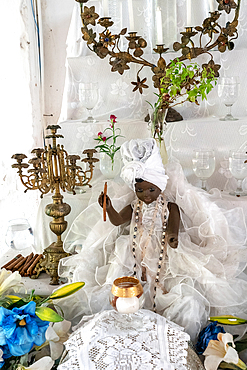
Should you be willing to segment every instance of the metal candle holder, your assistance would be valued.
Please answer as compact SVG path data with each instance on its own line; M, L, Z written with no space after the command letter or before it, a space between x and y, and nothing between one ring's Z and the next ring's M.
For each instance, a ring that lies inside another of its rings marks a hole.
M137 35L137 32L131 32L127 33L127 28L123 28L118 34L113 34L109 28L114 24L110 17L99 18L94 6L89 7L85 5L89 0L74 0L80 3L81 18L83 26L81 29L82 37L87 43L88 48L102 59L108 56L112 72L116 71L122 75L124 71L130 69L129 64L134 63L140 66L137 72L137 77L136 81L131 83L135 86L133 91L139 90L141 94L143 89L148 87L145 83L147 78L140 79L140 73L144 67L150 67L153 73L153 81L154 87L159 89L160 94L162 90L162 81L166 76L166 71L172 64L177 61L181 62L195 58L202 54L208 54L211 60L207 63L202 65L202 69L213 70L215 77L219 76L220 65L214 63L212 53L209 52L216 48L222 53L227 50L233 50L234 46L234 40L238 38L238 34L237 30L240 7L241 0L216 0L218 4L218 10L209 13L209 16L203 20L202 25L191 27L185 27L185 31L181 33L181 41L173 43L173 51L182 53L167 64L161 55L169 49L162 45L158 45L153 49L160 57L157 64L150 62L143 57L144 53L143 49L148 45L143 37ZM233 10L236 12L232 21L223 26L219 24L219 19L222 13L219 11L225 11L228 15ZM190 91L197 83L191 79L186 82L185 88ZM121 50L121 45L120 41L121 37L125 37L128 42L126 50ZM91 26L96 26L96 22L105 29L97 35L95 31ZM195 45L197 40L198 46Z
M63 138L63 135L57 134L57 130L61 128L59 125L50 125L46 128L52 132L44 138L48 139L52 139L52 145L50 144L43 149L39 148L33 149L32 152L35 156L28 161L29 164L22 162L27 156L24 154L15 154L11 157L18 161L11 166L17 169L22 183L26 188L25 193L28 190L39 190L41 193L41 198L46 194L50 192L55 193L52 197L54 203L46 205L45 213L54 219L49 224L52 232L57 235L57 240L44 250L44 257L37 265L35 269L35 274L31 276L35 278L39 276L40 272L44 271L51 276L50 285L57 285L59 281L58 270L58 264L60 259L70 255L63 250L63 243L61 239L61 235L67 229L67 222L63 218L70 213L71 209L69 204L63 202L63 197L59 190L72 192L75 196L75 186L87 186L91 187L90 182L93 175L94 162L100 161L92 155L97 151L94 149L87 149L82 152L88 156L80 161L89 164L89 169L84 170L75 163L80 159L80 155L69 155L62 145L56 143L57 138ZM27 170L28 174L24 174L23 170L28 168L30 163L33 166Z

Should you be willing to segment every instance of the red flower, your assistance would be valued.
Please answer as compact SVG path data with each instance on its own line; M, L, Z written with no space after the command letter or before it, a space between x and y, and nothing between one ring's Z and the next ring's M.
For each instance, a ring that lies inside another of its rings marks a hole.
M116 121L117 117L114 115L110 115L110 121L111 119L112 123L116 123Z
M105 141L106 141L106 137L102 137L102 140Z
M102 134L102 132L98 132L98 136L101 136Z

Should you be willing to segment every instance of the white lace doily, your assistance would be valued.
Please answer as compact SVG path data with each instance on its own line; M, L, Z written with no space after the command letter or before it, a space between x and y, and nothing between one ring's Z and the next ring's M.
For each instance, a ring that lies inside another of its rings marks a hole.
M83 369L88 370L92 369L101 370L147 370L151 369L162 370L187 370L187 354L189 335L184 332L181 327L167 320L163 317L150 311L141 309L130 317L130 318L120 314L113 310L100 313L93 316L85 323L85 321L78 325L76 330L65 344L67 352L67 355L58 368L60 370L74 370Z

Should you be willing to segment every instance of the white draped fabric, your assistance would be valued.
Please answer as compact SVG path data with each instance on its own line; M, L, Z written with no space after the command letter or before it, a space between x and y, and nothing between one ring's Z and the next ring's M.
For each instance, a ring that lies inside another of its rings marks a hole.
M38 59L38 51L37 28L35 21L35 9L32 9L33 3L28 0L2 0L0 3L0 34L2 53L0 64L1 98L1 128L2 132L1 136L0 155L0 226L1 248L8 248L4 243L4 238L7 227L8 220L23 217L28 219L32 225L38 204L38 194L35 192L24 193L25 188L21 183L16 170L10 167L15 161L10 157L16 153L24 153L29 156L32 148L42 145L42 132L41 117L39 101L40 81Z
M175 162L166 165L166 172L169 176L168 185L164 193L168 201L176 202L179 207L181 218L181 224L179 236L179 244L177 249L167 248L168 258L163 265L163 270L161 274L161 284L157 287L156 302L157 312L185 328L193 340L207 321L209 315L226 314L234 314L241 317L246 316L247 284L244 272L247 260L246 239L246 227L243 209L237 207L233 209L230 204L222 199L219 191L215 189L208 193L192 186L186 181L181 166ZM134 223L131 223L130 228L117 228L108 221L102 222L102 209L96 202L92 204L75 219L66 237L65 244L65 249L73 255L60 261L60 275L74 281L85 281L85 287L71 298L60 302L67 315L76 320L83 314L95 313L110 308L108 297L111 285L114 279L121 276L133 274L134 259L132 253L132 239ZM147 299L145 308L152 308L152 294L157 262L159 256L161 236L161 230L159 213L162 208L154 202L143 209L143 230L137 242L141 253L142 247L145 243L145 260L141 264L147 267L150 274L143 283ZM126 191L125 196L120 197L118 191L118 184L111 183L109 194L117 210L121 209L133 199L134 193ZM141 270L138 266L138 251L136 251L137 265L137 277L142 280ZM153 221L154 208L158 209L158 217Z
M39 78L37 30L33 13L39 5L41 12L39 16L41 49L46 57L40 62L43 69L44 99L44 125L52 124L66 119L80 119L87 114L80 104L78 97L78 84L89 77L98 81L100 86L100 99L93 113L100 119L109 119L109 113L115 113L120 118L135 118L142 119L147 113L147 100L152 102L154 98L150 72L146 69L149 87L141 94L132 92L136 69L135 64L121 76L117 72L111 73L107 58L102 60L89 51L81 36L79 11L77 2L73 0L58 0L50 2L43 2L31 0L13 1L2 0L1 5L1 45L6 54L1 63L2 113L2 126L4 131L2 135L0 176L1 198L1 212L3 216L0 229L3 241L8 220L17 217L25 217L32 221L34 212L40 195L36 191L23 194L24 189L11 166L13 162L10 158L14 152L23 152L28 155L32 147L43 146L39 90ZM238 29L239 34L234 51L221 54L213 50L216 61L222 65L222 74L238 74L242 83L245 74L247 0L242 0ZM151 54L151 42L154 36L148 8L152 2L148 0L142 1L133 1L135 24L138 32L148 40L147 57L156 62L157 54ZM218 101L216 88L209 96L207 102L203 102L199 107L190 104L177 108L185 117L203 117L213 114L217 116L225 114L224 106ZM129 27L128 8L125 1L111 0L109 11L116 24L116 31L125 26ZM186 0L177 0L175 12L177 19L177 36L186 24ZM233 113L246 116L246 86L242 84L240 97L233 107ZM191 14L191 22L198 24L208 13L208 2L202 2L202 9L196 6L197 12ZM184 135L196 136L198 131L191 131L191 127L181 130L179 125L173 124L176 135L176 144ZM90 0L87 5L95 5L99 15L103 15L103 0ZM115 17L120 16L115 5L120 3L125 7L123 11L125 15L120 24ZM216 135L224 135L221 126L218 130L213 123L208 132L216 131ZM245 125L236 134L242 140L246 135ZM65 68L67 66L67 76L66 85L64 90ZM191 0L193 10L197 0ZM166 60L175 55L167 53ZM174 136L170 142L174 145ZM171 150L176 150L171 144Z
M62 120L69 120L86 119L87 111L79 101L79 82L98 82L100 91L100 98L93 111L95 118L106 119L111 114L117 115L119 119L127 118L136 119L142 119L147 115L149 106L146 101L154 103L156 99L154 92L151 69L147 67L140 72L140 79L147 77L147 84L150 89L143 89L143 95L132 91L134 86L130 83L136 80L136 74L138 70L138 65L131 63L130 68L121 75L117 72L112 72L108 57L102 59L88 49L86 42L82 38L81 29L80 8L78 3L75 3L67 38L67 76L64 94ZM147 0L134 0L130 2L117 0L108 0L109 8L108 13L115 23L111 29L113 33L119 33L122 28L127 27L130 32L130 18L128 14L128 4L132 4L133 10L135 31L146 39L148 46L144 49L145 53L143 57L152 63L156 64L159 56L153 52L157 39L154 4L161 5L163 26L163 43L171 49L162 56L168 62L181 54L172 52L172 39L169 32L173 30L173 41L180 41L180 32L184 31L186 26L196 26L201 25L203 20L208 16L210 10L216 10L219 4L215 1L202 1L192 0L188 2L184 0L165 0L158 2ZM243 82L245 78L245 70L247 32L247 0L242 0L238 27L239 35L238 39L234 40L235 46L234 50L230 52L220 53L217 49L212 51L215 63L221 64L220 75L239 75L241 83L241 94L232 111L240 116L246 116L246 86ZM201 102L199 106L189 103L175 107L184 118L205 117L212 115L219 116L225 114L225 108L217 96L217 87L208 96L208 100ZM87 3L88 7L95 6L95 10L101 17L104 15L103 0L91 0ZM234 15L233 11L228 15L223 11L219 22L223 27L228 20L232 20ZM204 55L192 61L200 64L207 63L211 60L211 55ZM92 27L97 33L102 32L103 27ZM188 18L187 4L191 3L191 13ZM209 4L213 4L213 9L209 8ZM170 24L166 23L169 18ZM196 46L200 44L197 40Z

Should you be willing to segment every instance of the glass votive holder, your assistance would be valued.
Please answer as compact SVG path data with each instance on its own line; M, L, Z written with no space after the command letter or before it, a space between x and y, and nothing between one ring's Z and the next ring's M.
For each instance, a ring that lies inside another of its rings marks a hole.
M8 226L5 237L5 241L8 246L13 249L18 250L22 250L31 247L33 247L34 243L34 238L32 229L27 219L21 218L17 218L19 219L13 219L8 222Z
M141 284L137 278L126 276L115 279L111 289L110 296L110 302L113 308L117 311L122 314L129 314L134 313L142 307L144 303L144 299L143 288Z

